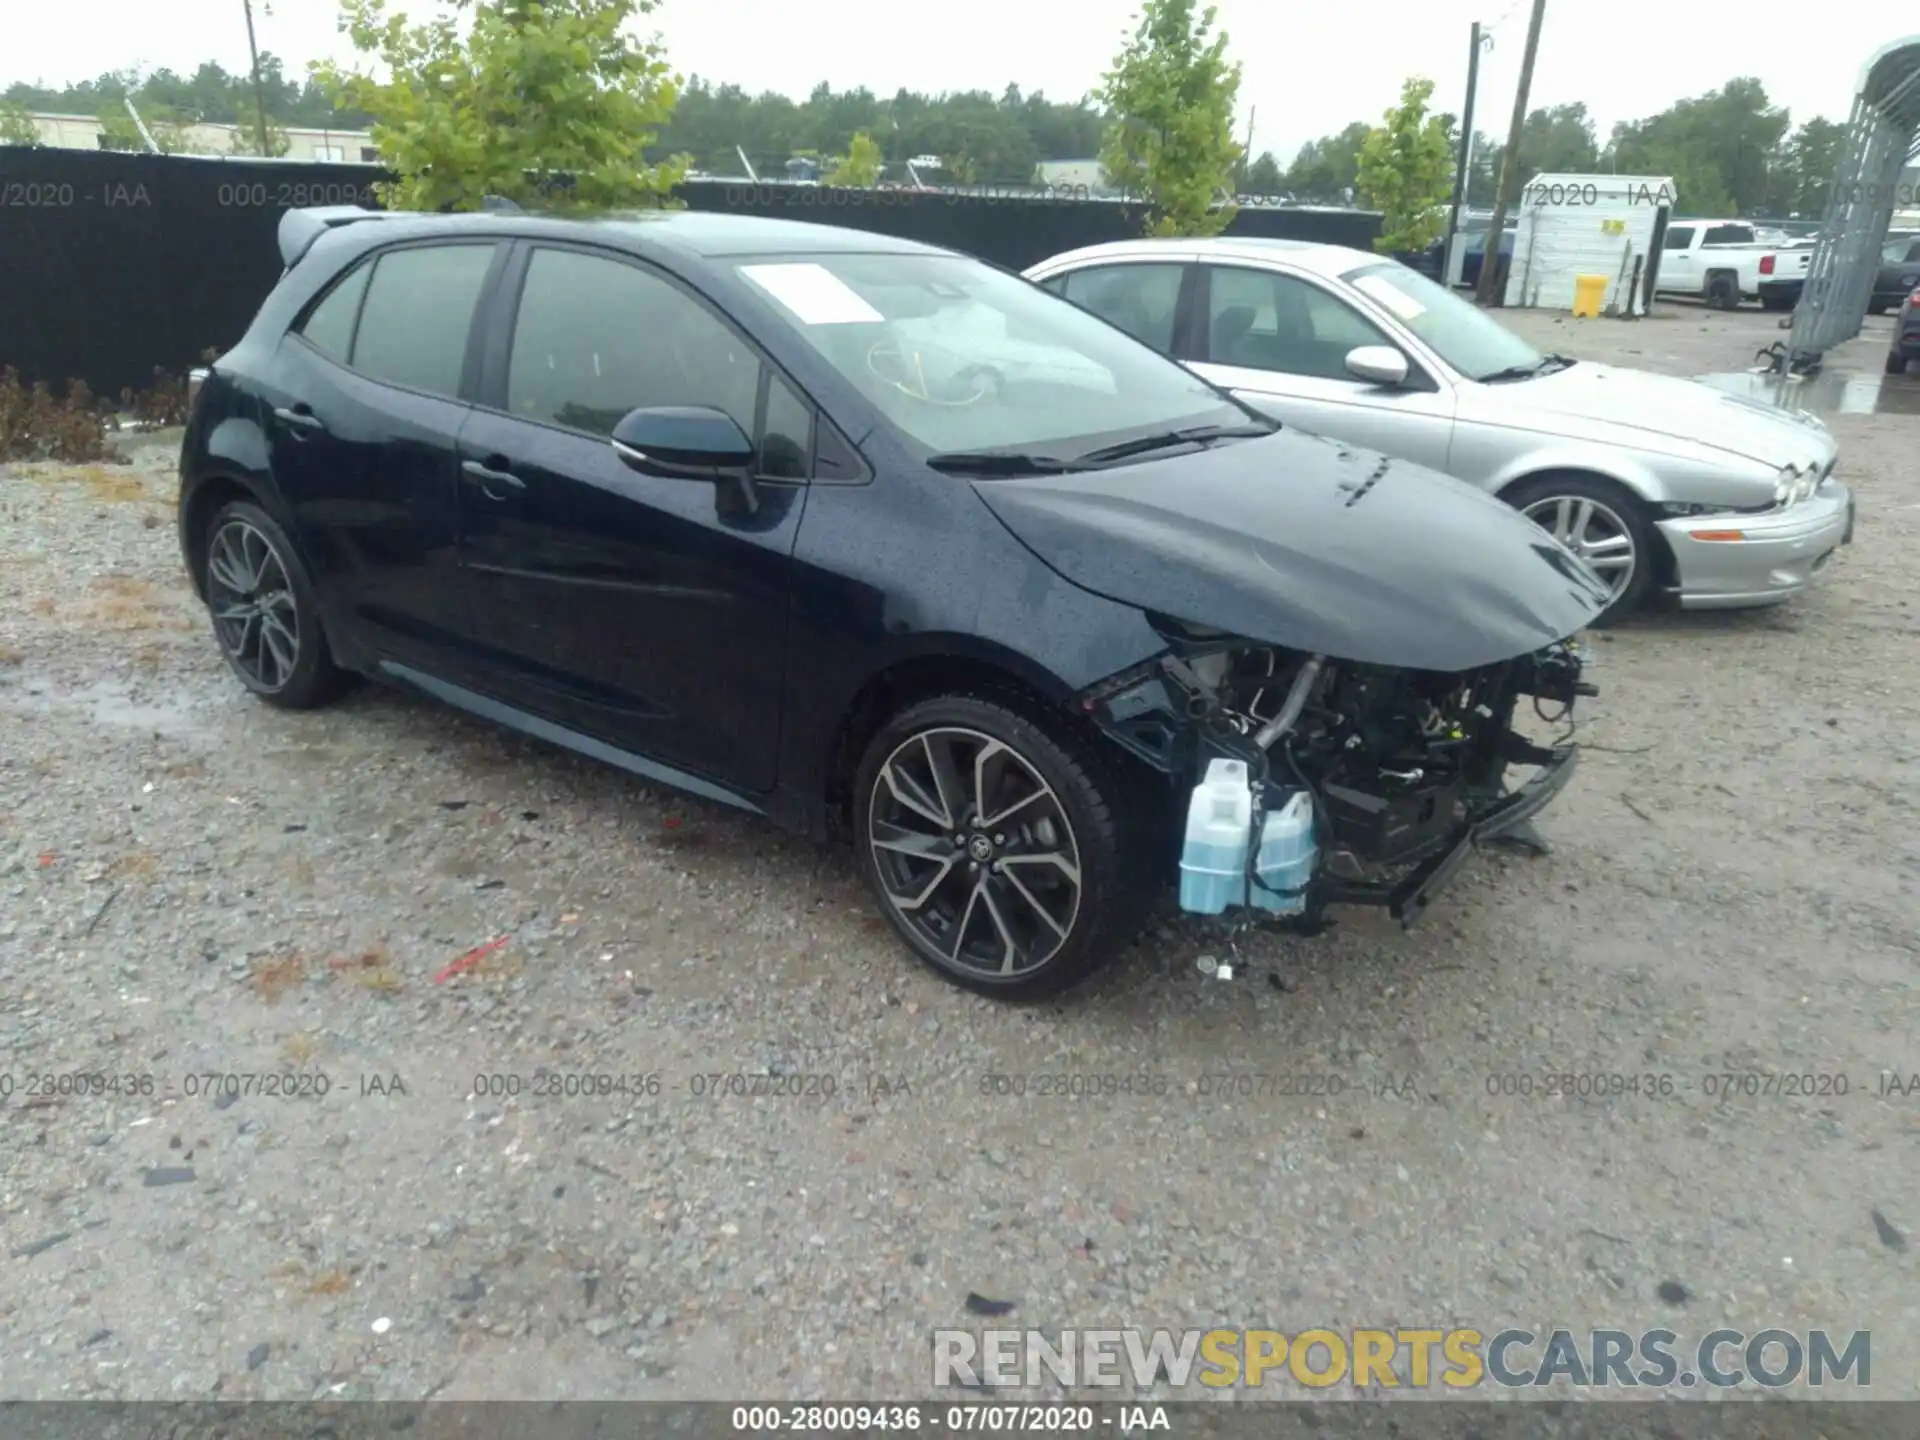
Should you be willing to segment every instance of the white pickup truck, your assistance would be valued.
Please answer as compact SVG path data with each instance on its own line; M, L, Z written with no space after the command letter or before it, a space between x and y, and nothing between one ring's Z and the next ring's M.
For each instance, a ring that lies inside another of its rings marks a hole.
M1657 293L1692 296L1720 309L1736 309L1743 299L1761 297L1761 257L1774 253L1772 247L1759 244L1752 224L1735 220L1691 220L1668 224L1664 234L1656 282Z
M1791 310L1798 302L1808 275L1815 248L1815 242L1808 240L1762 255L1759 265L1758 297L1765 309L1778 311Z

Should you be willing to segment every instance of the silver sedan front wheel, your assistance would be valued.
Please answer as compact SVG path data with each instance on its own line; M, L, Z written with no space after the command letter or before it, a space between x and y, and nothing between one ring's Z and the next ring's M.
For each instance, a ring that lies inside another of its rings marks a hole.
M1599 477L1570 474L1543 476L1524 483L1506 495L1509 502L1587 564L1607 587L1609 602L1593 624L1607 625L1637 607L1653 580L1654 535L1642 505L1621 487Z
M1639 556L1631 529L1617 512L1601 501L1583 496L1559 495L1538 501L1525 508L1522 513L1546 530L1595 570L1608 584L1611 596L1617 598L1633 581Z

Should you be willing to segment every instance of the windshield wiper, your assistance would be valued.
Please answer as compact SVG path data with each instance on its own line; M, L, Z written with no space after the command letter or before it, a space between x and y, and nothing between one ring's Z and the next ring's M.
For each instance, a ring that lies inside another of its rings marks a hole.
M1532 363L1510 366L1475 378L1480 383L1492 383L1528 379L1543 374L1556 372L1577 363L1572 358L1557 354L1549 354Z
M1019 452L979 451L975 452L945 452L929 456L924 462L931 468L944 473L988 477L1013 477L1064 474L1087 468L1077 463L1052 456Z
M1153 435L1094 449L1076 458L1081 464L1104 464L1179 445L1199 444L1218 439L1259 437L1273 433L1279 428L1277 424L1239 424L1198 426Z

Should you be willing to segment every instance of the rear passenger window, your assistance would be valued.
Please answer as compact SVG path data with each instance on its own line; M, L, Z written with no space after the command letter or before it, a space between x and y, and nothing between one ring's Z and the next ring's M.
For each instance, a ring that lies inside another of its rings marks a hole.
M382 254L374 265L351 355L351 368L373 379L435 395L457 396L475 310L496 247L470 244L411 248Z
M330 290L309 313L300 332L307 341L333 360L345 365L351 351L354 327L372 267L362 264Z
M1691 246L1695 232L1692 227L1670 227L1665 233L1662 248L1666 250L1685 250Z

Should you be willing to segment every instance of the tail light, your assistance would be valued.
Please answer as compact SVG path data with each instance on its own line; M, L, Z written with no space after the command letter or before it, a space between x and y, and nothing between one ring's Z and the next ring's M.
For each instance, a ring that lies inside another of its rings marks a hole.
M1772 275L1775 271L1775 255L1766 253L1759 262L1759 273L1766 275Z
M1908 297L1908 305L1920 304L1920 288L1916 288Z

